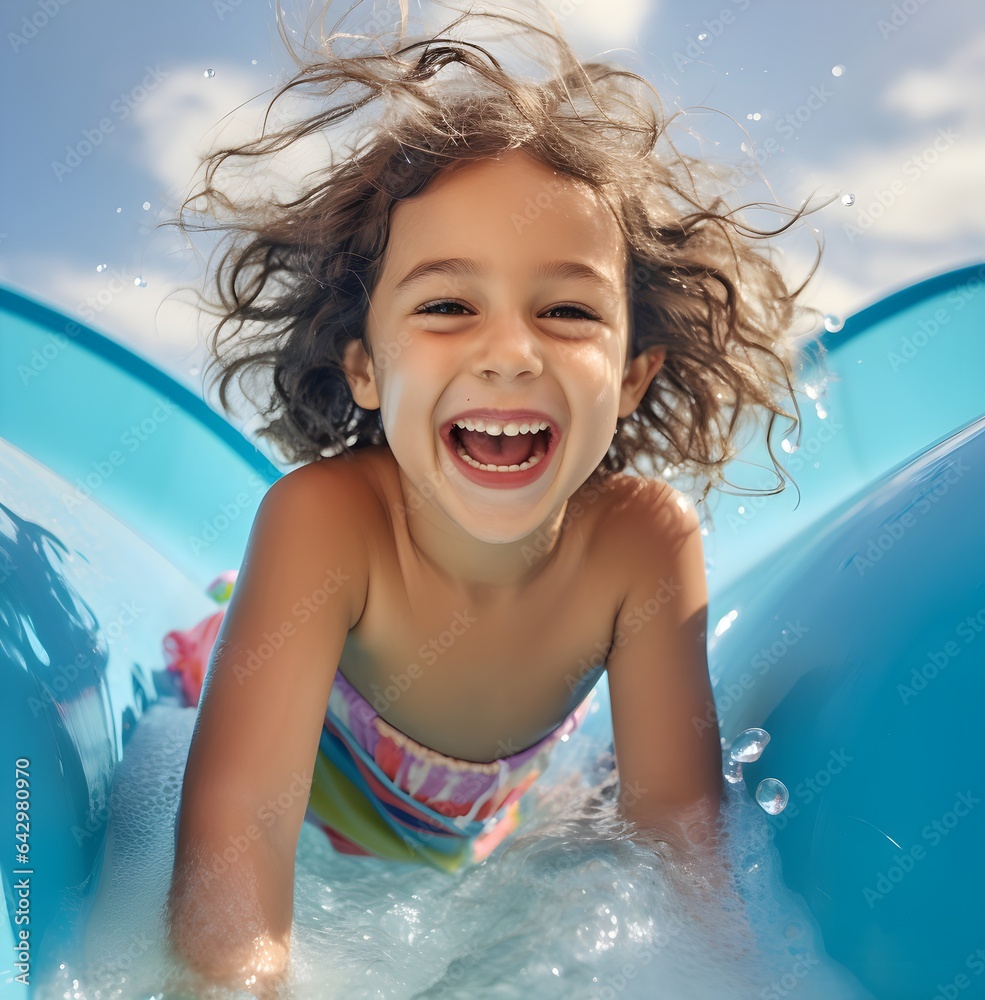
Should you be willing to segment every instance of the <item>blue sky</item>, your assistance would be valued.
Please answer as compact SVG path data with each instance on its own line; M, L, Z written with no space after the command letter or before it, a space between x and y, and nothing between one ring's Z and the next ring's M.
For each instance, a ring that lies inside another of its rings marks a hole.
M550 0L570 38L583 57L606 56L648 77L662 94L665 109L711 107L721 114L692 111L675 126L681 148L715 158L741 185L741 202L770 196L753 174L750 150L756 150L778 201L795 205L815 191L855 195L853 206L837 201L810 219L826 249L807 301L823 312L844 316L900 287L944 270L985 260L985 206L980 192L985 143L985 28L978 4L959 0L832 0L823 4L774 0ZM224 138L245 138L266 102L257 95L288 78L292 66L277 32L271 0L172 0L168 4L74 0L12 0L0 14L3 134L0 281L89 322L196 388L203 354L195 317L180 289L197 281L203 264L175 233L153 227L173 212L177 193L188 188L200 152L224 122ZM807 229L784 243L779 261L792 279L802 277L812 261L812 233ZM397 4L362 0L345 22L359 29L386 22ZM302 31L308 4L288 0L288 24ZM352 5L332 5L329 24ZM446 12L427 2L423 9L446 19Z

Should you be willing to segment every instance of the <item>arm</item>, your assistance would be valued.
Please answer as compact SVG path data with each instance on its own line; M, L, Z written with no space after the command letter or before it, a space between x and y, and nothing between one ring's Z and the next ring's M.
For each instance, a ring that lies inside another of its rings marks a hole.
M205 682L186 766L176 827L175 859L166 911L167 934L172 950L193 970L222 985L270 989L282 979L289 955L295 855L328 699L348 630L359 619L366 598L367 560L361 534L353 529L360 503L358 485L344 463L321 463L291 472L272 486L260 505L234 592L220 631Z
M662 484L647 483L638 489L625 517L619 519L619 551L633 553L628 590L617 615L613 649L607 663L615 749L620 780L620 812L650 838L667 842L685 863L692 862L716 885L724 878L718 851L718 822L723 786L720 743L706 657L707 591L699 522L693 509L681 509L675 492Z

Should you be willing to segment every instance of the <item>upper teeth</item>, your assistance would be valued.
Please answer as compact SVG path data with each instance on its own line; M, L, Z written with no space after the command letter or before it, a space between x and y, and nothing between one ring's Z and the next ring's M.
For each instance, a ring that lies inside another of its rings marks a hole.
M513 421L506 422L487 420L459 419L454 422L454 426L460 427L470 431L478 431L495 436L503 434L507 436L516 436L520 434L535 433L544 430L549 430L550 425L545 421L517 423Z

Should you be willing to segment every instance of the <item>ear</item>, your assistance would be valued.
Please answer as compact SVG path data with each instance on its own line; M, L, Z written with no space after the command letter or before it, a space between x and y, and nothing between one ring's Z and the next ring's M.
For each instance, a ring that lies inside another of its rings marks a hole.
M378 409L380 405L373 362L361 341L355 338L347 344L343 353L343 366L353 398L357 405L366 410Z
M630 416L635 410L665 360L666 346L648 348L627 364L622 383L618 416L622 418Z

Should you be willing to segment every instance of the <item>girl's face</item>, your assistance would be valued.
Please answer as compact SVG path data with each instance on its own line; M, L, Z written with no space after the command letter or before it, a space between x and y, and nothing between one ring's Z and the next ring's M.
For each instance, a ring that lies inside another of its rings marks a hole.
M371 297L367 326L371 360L359 342L350 343L345 360L355 401L368 410L379 406L388 443L399 467L406 506L455 523L477 540L504 543L525 538L551 519L596 468L611 444L618 417L631 414L663 359L663 348L642 355L627 367L628 333L625 242L613 213L590 187L521 153L512 151L498 158L466 163L442 174L420 194L395 204L381 275Z

